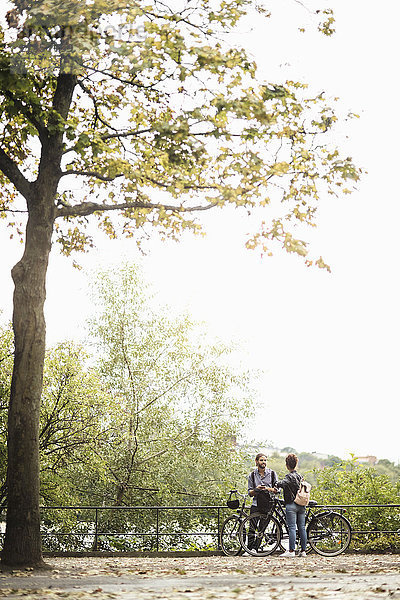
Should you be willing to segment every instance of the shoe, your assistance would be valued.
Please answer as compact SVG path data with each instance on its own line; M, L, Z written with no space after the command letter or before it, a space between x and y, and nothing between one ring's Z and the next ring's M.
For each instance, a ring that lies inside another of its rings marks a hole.
M295 552L285 551L284 553L279 556L282 558L290 557L293 558L295 557Z
M306 557L307 557L306 551L303 551L299 552L298 556L301 557L305 558Z

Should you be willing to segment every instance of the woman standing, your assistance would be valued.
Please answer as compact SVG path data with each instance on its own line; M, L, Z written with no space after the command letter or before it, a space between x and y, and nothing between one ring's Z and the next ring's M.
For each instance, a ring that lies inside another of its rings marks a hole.
M283 479L275 484L276 492L278 487L283 489L287 524L289 532L289 549L280 556L285 557L295 557L296 535L296 524L299 532L301 548L299 555L301 557L306 557L306 549L307 539L305 527L305 507L299 505L294 502L298 489L299 490L302 477L296 470L298 463L298 457L294 454L289 454L286 458L286 466L289 472Z

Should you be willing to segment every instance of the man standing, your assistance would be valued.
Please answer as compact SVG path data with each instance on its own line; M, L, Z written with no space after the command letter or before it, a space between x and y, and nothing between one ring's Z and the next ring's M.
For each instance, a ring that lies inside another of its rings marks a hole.
M256 467L250 474L248 478L248 495L254 498L250 510L250 515L256 512L260 512L260 507L257 503L257 496L264 492L273 492L276 483L278 479L276 472L266 467L267 459L266 455L262 453L258 453L255 458ZM249 547L254 547L254 527L253 523L250 527L249 536Z
M267 459L266 455L262 453L258 453L255 458L256 467L250 474L248 478L248 492L251 497L253 497L253 502L249 512L252 513L257 512L257 495L262 491L268 491L272 492L278 479L276 472L266 467Z

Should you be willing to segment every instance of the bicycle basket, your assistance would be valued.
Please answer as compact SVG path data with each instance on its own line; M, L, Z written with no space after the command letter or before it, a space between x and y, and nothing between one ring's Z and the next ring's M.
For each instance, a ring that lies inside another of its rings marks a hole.
M229 498L228 499L226 503L228 507L229 508L234 510L239 508L240 503L238 498L232 498L232 497L235 492L230 492Z

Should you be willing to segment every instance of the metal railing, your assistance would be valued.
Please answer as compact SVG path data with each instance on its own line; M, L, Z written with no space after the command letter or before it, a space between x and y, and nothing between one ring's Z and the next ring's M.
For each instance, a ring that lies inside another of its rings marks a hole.
M148 551L200 549L214 550L219 548L219 532L223 519L231 511L225 506L208 506L57 506L41 507L42 515L42 536L44 551L74 551L73 544L79 551ZM177 512L178 516L170 515ZM198 526L195 531L192 526Z
M42 507L42 515L51 511L80 511L84 513L92 512L94 519L90 521L83 521L90 526L83 532L76 531L69 533L42 531L42 537L46 543L46 538L78 536L82 538L93 538L89 549L96 551L107 548L107 540L112 538L115 546L117 538L128 540L142 540L141 550L152 550L158 552L164 548L163 540L169 540L169 547L173 538L206 538L206 544L197 543L198 547L210 545L211 539L215 548L219 547L219 532L222 522L222 514L229 511L228 507L218 506L112 506L66 506ZM198 525L199 518L193 518L193 512L200 513L205 511L208 515L204 520L205 529L192 531L183 528L181 521L187 526L193 525L193 521ZM127 531L115 531L115 520L121 527L121 519L110 519L110 514L125 514L125 524ZM172 518L162 519L170 511L192 514L190 519L177 519ZM119 544L134 549L135 543ZM169 530L166 525L170 527L175 525L175 531ZM148 526L145 531L139 529ZM109 530L104 530L105 524ZM149 541L145 544L145 540Z
M207 506L56 506L42 507L42 534L44 551L79 551L83 552L96 551L113 552L177 550L219 550L219 533L224 518L233 512L225 506ZM400 546L400 504L328 505L316 506L317 510L330 508L345 512L353 528L353 537L358 540L360 536L390 536L396 545ZM367 518L368 529L359 528L359 523L364 523ZM4 537L4 526L5 514L0 515L3 524L1 536ZM391 511L385 516L385 511Z

